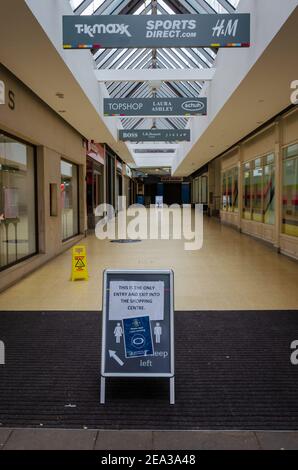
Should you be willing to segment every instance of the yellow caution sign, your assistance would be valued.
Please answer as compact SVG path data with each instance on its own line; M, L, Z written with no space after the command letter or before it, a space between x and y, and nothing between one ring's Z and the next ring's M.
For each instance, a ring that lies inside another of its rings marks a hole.
M72 270L71 281L73 281L79 279L83 279L88 280L87 260L86 251L86 247L84 246L74 246L72 249Z

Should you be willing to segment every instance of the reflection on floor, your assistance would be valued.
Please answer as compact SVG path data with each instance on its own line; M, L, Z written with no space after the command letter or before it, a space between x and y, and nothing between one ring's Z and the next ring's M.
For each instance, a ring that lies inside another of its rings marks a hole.
M67 251L0 295L0 310L101 310L102 284L102 273L105 268L142 268L146 269L161 268L173 268L175 275L175 306L176 310L269 309L298 309L298 263L275 252L268 246L219 223L207 217L204 221L204 240L203 249L196 251L184 251L184 240L146 240L139 243L112 243L108 240L100 241L92 234L82 241L87 246L90 280L70 282L71 252Z

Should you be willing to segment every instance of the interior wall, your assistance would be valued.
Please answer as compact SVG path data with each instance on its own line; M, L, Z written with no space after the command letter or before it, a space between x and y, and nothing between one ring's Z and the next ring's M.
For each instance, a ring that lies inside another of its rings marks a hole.
M298 142L298 108L296 107L291 110L276 118L275 121L266 128L245 140L241 142L237 148L233 149L211 163L213 167L216 160L220 165L220 175L224 171L237 166L239 167L239 174L238 187L239 193L238 208L238 212L233 213L228 211L220 210L220 215L222 223L227 223L237 228L244 233L248 234L261 239L271 244L279 251L290 256L298 259L298 237L286 235L281 233L282 193L282 174L283 168L282 161L283 155L282 151L283 147L293 143ZM275 222L273 225L256 222L252 220L246 220L242 218L242 185L243 181L242 168L243 163L270 153L274 153L275 157Z
M37 179L36 200L38 219L38 254L16 264L0 272L0 291L9 286L50 259L68 248L79 240L84 235L86 228L86 187L85 183L86 167L86 150L81 136L59 116L53 111L6 69L0 65L0 80L4 81L6 102L0 106L0 129L16 137L36 146L36 165ZM61 198L60 195L61 175L60 163L62 159L78 165L79 203L79 234L66 241L62 241ZM50 216L50 184L57 184L57 215ZM12 107L12 97L14 105ZM29 191L34 189L28 188Z
M243 162L248 161L268 153L274 152L275 143L274 124L271 124L268 128L257 134L242 144L242 148Z

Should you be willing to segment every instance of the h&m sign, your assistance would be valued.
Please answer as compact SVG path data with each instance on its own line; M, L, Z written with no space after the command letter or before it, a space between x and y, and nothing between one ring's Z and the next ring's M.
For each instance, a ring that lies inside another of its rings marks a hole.
M161 48L184 47L250 47L250 14L243 14L202 14L164 15L119 15L63 16L63 45L64 49L97 48Z

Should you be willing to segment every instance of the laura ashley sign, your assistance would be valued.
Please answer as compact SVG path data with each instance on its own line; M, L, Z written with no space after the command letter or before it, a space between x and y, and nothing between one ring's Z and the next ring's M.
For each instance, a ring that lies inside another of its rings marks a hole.
M204 97L200 98L195 97L191 98L172 98L169 97L165 98L118 98L104 98L104 115L109 116L181 116L202 115L206 115L207 111L207 98Z

